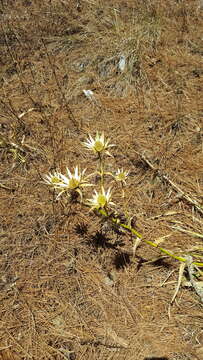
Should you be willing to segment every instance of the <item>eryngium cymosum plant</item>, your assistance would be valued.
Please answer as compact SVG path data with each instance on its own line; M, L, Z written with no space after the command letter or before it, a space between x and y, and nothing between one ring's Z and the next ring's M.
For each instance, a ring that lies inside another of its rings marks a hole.
M114 173L105 171L105 164L106 156L111 156L110 149L115 145L110 143L110 139L105 139L103 131L101 134L97 130L95 138L90 135L88 137L82 144L85 148L93 153L96 157L98 161L98 165L96 171L86 176L86 169L81 170L79 165L75 166L73 173L67 166L66 170L66 174L62 174L59 170L44 176L44 182L56 191L57 195L56 199L58 200L62 195L68 197L69 201L76 200L79 196L80 200L81 206L86 206L97 215L102 216L108 223L111 222L113 226L131 233L134 238L134 245L140 239L150 246L158 248L162 253L182 262L187 263L187 256L179 256L174 254L170 251L161 247L155 242L145 239L129 222L126 216L119 214L118 210L120 207L118 203L112 201L114 192L114 185L117 184L117 193L119 188L121 197L125 197L125 187L127 186L127 182L129 171L122 168L115 171ZM194 261L192 264L197 267L203 267L203 263ZM93 187L92 194L89 198L89 192L87 193L87 187ZM111 187L109 184L109 176L111 179ZM99 183L96 181L99 175Z

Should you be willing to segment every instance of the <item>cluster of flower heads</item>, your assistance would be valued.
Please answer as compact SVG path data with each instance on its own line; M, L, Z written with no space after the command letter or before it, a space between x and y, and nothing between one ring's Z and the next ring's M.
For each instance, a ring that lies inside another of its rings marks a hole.
M66 176L57 171L50 173L44 177L44 181L58 192L57 200L64 192L69 195L74 193L78 193L83 199L82 193L83 187L94 186L90 183L88 179L93 175L85 176L86 169L81 171L77 165L72 174L68 167L66 170ZM102 184L100 191L98 193L95 189L91 199L88 199L86 204L90 206L91 210L106 209L112 205L116 205L111 201L112 194L111 187L106 192ZM83 144L85 147L92 151L99 156L103 154L111 155L108 150L111 147L116 145L109 144L109 139L105 140L103 132L100 136L98 132L97 132L94 140L89 134L89 138ZM126 184L126 180L129 173L128 171L124 171L122 167L122 169L118 169L115 175L111 174L117 182L121 182L122 185Z

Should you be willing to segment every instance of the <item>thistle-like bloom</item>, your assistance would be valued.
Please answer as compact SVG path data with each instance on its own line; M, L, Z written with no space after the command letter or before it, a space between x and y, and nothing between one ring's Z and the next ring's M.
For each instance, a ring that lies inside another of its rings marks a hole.
M105 140L104 136L104 132L100 133L102 134L100 136L97 130L97 132L94 140L91 135L89 135L89 139L86 140L88 141L83 142L84 146L88 148L88 150L92 150L95 153L100 154L103 152L107 153L106 154L111 156L111 155L107 149L111 147L116 145L112 144L109 144L110 139Z
M109 188L106 192L103 187L102 185L100 193L99 191L98 193L96 190L94 190L95 194L94 193L91 199L88 199L88 204L91 208L91 210L97 209L97 210L102 208L106 208L110 205L115 205L114 203L110 201L111 199L112 194L111 192L111 188Z
M56 171L56 172L52 173L54 174L49 173L48 175L45 175L44 180L46 184L47 182L47 184L52 186L52 187L56 188L60 187L63 182L61 176L62 174Z
M88 178L84 176L86 169L84 169L81 173L76 165L74 174L73 175L70 171L68 167L66 170L67 172L67 176L60 173L56 172L52 175L50 174L46 176L45 181L47 183L57 189L61 190L57 197L58 199L62 193L67 192L75 191L79 193L82 199L82 195L81 188L82 188L86 186L92 186L92 184L88 183L87 179Z
M63 184L62 182L61 187L67 188L67 190L74 190L80 187L90 186L92 184L88 184L87 181L87 177L84 176L86 169L85 169L81 172L79 172L79 168L76 165L74 174L71 173L68 167L66 168L67 174L67 176L61 174L61 179L63 180Z
M114 177L117 182L123 182L121 183L126 184L126 180L129 174L129 171L124 171L123 168L122 169L118 169Z

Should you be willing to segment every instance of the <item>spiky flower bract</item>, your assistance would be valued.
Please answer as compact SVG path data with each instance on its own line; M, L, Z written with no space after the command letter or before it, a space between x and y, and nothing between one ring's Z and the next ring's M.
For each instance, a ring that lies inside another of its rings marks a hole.
M114 203L110 201L111 199L112 194L111 192L111 188L110 188L106 191L105 191L103 186L102 185L100 193L95 190L94 189L94 193L91 199L88 199L88 203L87 203L91 208L91 210L107 209L110 205L115 205Z
M111 156L111 155L108 150L111 147L116 145L112 144L109 144L110 139L106 139L106 141L104 137L104 133L103 131L100 135L98 131L97 132L94 140L90 134L89 137L87 140L88 141L83 142L84 146L88 148L88 150L90 150L99 155L101 155L101 153L106 153L106 154Z

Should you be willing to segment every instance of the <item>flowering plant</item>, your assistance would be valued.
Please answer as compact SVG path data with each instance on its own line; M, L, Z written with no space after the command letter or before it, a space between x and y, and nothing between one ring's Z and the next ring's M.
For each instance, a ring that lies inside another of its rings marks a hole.
M155 241L153 242L144 238L132 225L131 221L129 222L126 216L121 215L117 211L118 205L112 201L113 193L112 184L107 182L107 177L110 176L114 178L114 184L121 184L121 196L125 197L125 186L127 186L127 180L129 175L129 171L122 168L113 173L105 171L105 155L111 156L109 149L115 145L110 143L110 139L105 139L103 131L100 135L97 130L95 138L90 135L82 144L90 151L97 155L99 170L90 175L86 175L86 169L82 170L76 165L73 174L67 166L66 171L66 176L57 170L44 176L44 182L47 184L58 193L57 198L58 200L63 193L69 196L70 202L74 198L73 195L80 195L81 204L89 207L90 211L94 211L97 215L101 215L104 219L109 221L114 225L125 231L125 230L131 233L134 239L133 254L141 241L141 240L150 246L158 248L162 253L175 259L186 265L190 266L203 267L203 263L199 262L188 262L187 257L183 256L178 256L167 250L159 246L159 242ZM91 186L95 186L91 197L87 199L83 189ZM100 181L98 185L95 179L94 184L89 182L89 178L95 177L95 173L99 175ZM104 190L108 187L108 190Z

